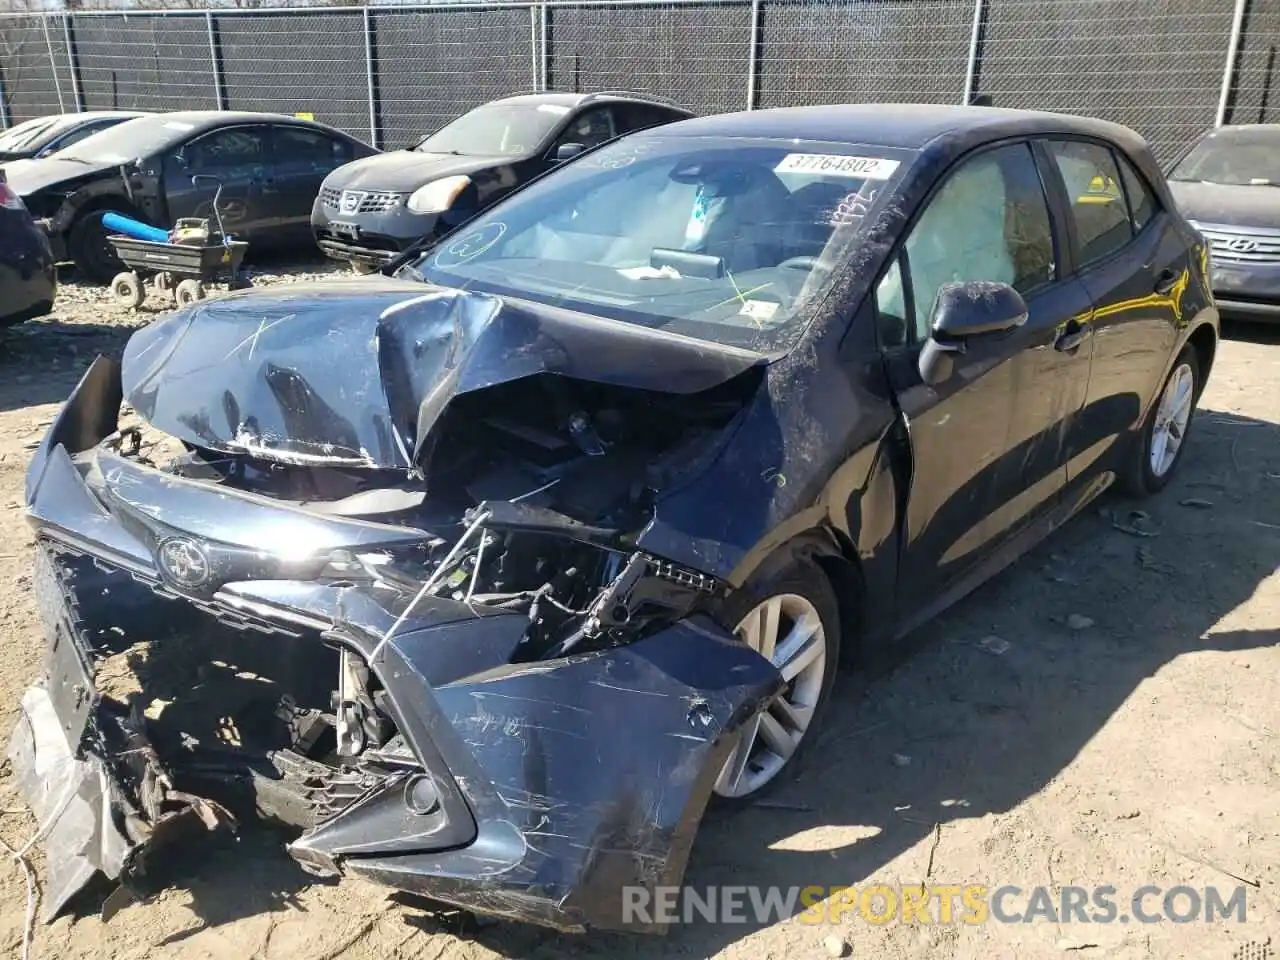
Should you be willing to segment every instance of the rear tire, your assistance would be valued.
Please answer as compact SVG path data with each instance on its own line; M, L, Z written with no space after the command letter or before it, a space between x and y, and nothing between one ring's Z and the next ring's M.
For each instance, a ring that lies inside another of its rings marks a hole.
M789 682L769 708L745 723L741 740L730 755L715 784L715 803L728 807L747 806L796 772L799 760L815 738L831 694L839 662L840 622L836 597L824 573L813 564L791 564L768 582L734 592L721 614L723 622L735 624L735 634L755 649L772 648L768 658L777 665Z
M1184 453L1201 387L1199 358L1193 347L1187 346L1179 355L1146 419L1136 442L1132 444L1127 463L1117 479L1121 491L1133 497L1144 498L1159 492L1170 482Z
M107 285L124 266L115 253L107 239L108 233L102 224L102 217L106 210L96 210L83 215L73 223L68 232L67 241L68 252L80 274L92 283Z

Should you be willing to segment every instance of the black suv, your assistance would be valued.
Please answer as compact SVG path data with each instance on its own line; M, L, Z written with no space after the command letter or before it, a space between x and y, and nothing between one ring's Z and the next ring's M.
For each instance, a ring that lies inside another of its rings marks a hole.
M548 93L508 97L474 108L411 148L361 159L334 170L325 180L313 207L312 226L318 245L331 258L349 261L359 273L376 269L419 240L449 231L551 166L623 134L691 117L689 110L639 94L602 92L587 94Z

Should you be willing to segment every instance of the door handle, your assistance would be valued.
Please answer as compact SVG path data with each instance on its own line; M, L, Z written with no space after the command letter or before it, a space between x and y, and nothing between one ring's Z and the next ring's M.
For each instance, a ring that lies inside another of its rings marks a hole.
M1055 349L1061 352L1070 352L1075 350L1091 336L1093 332L1092 328L1089 324L1071 321L1055 341L1054 345Z
M1158 294L1163 295L1167 295L1171 293L1180 275L1176 272L1170 269L1165 269L1157 276L1154 287L1154 291Z

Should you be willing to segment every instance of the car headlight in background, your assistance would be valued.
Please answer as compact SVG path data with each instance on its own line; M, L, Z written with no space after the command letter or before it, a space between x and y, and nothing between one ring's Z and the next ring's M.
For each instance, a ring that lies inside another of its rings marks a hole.
M407 206L410 211L421 214L440 213L448 210L456 199L471 182L467 175L455 175L431 182L412 193L407 202Z

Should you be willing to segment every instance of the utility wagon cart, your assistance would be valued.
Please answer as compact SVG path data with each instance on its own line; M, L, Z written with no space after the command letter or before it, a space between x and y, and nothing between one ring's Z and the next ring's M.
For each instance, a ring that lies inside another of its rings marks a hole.
M205 298L207 286L224 281L230 290L245 289L252 284L240 269L249 243L231 239L225 232L218 205L223 186L219 181L213 201L213 210L217 223L217 233L212 232L205 219L181 219L170 233L111 214L104 218L104 225L133 230L138 235L114 234L107 238L119 259L130 269L116 275L111 282L112 293L120 305L136 308L141 305L146 295L144 284L149 280L158 293L171 293L180 307Z

